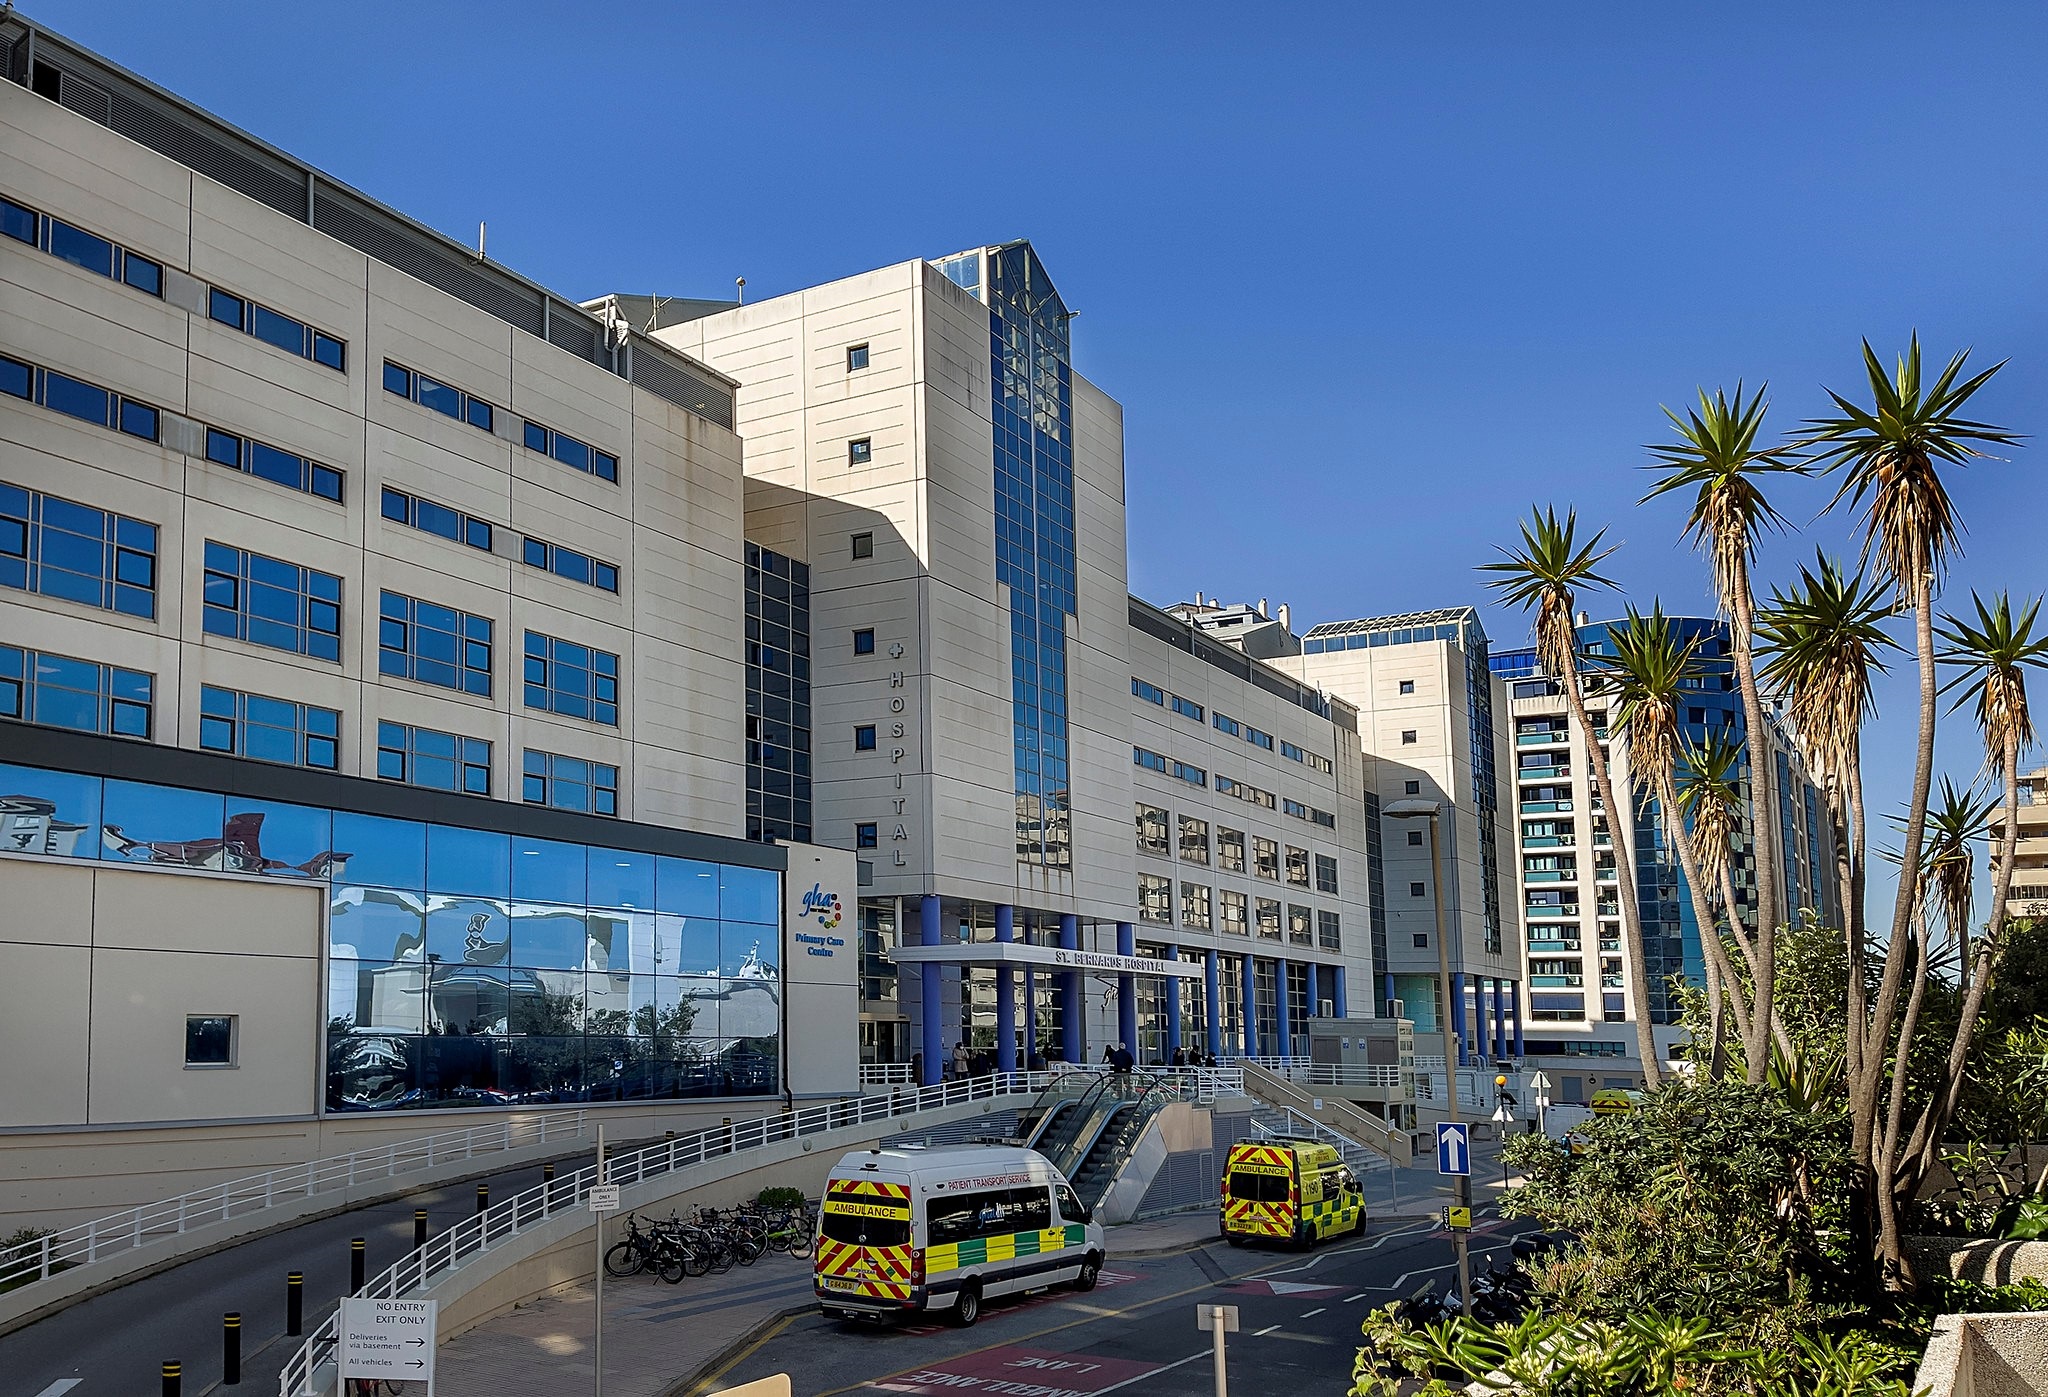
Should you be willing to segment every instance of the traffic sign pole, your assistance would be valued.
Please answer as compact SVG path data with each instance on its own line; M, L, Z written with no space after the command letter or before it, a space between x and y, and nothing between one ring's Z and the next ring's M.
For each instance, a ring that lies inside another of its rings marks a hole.
M1236 1306L1201 1304L1197 1306L1198 1329L1212 1332L1213 1373L1215 1397L1227 1397L1227 1374L1226 1370L1225 1333L1239 1331L1239 1312Z

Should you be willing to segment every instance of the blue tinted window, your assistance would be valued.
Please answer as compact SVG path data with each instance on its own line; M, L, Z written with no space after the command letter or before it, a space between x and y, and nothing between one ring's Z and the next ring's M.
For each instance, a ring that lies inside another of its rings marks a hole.
M240 469L242 440L238 436L208 427L205 448L207 459L234 469Z
M530 631L526 633L524 702L525 706L614 726L618 725L617 698L617 655Z
M420 375L417 380L417 401L422 405L448 416L458 418L462 416L462 397L461 391Z
M209 289L208 308L209 319L239 330L243 327L246 313L246 304L241 298L217 289Z
M491 694L492 622L442 605L384 591L380 604L380 672L485 697Z
M163 269L160 263L127 251L122 258L122 278L128 285L147 294L160 297L162 293Z
M153 721L153 676L89 661L0 645L0 718L103 734L149 738Z
M136 862L219 868L227 858L224 833L226 822L225 797L215 794L108 779L104 794L105 857Z
M112 395L105 389L53 372L44 372L44 405L54 411L102 426L110 425Z
M411 496L390 487L384 487L384 517L487 552L492 546L492 527L488 522L471 518L449 507L422 497Z
M585 854L583 846L526 838L515 840L511 858L512 896L520 900L582 904L585 900L586 886Z
M420 823L337 811L334 818L334 839L337 852L349 855L348 878L361 883L418 891L425 888L426 825Z
M490 795L491 744L486 740L380 720L378 736L377 777L413 785L475 795Z
M39 241L38 229L39 217L34 211L5 199L0 199L0 234L32 246Z
M120 402L116 427L123 433L154 442L159 440L159 429L160 415L156 408L123 398Z
M209 632L331 661L339 660L340 578L210 541L206 545L206 569L203 579L204 629Z
M775 924L780 922L779 895L779 876L775 871L727 865L723 867L720 915L724 921Z
M33 396L33 371L27 363L0 356L0 393L26 400Z
M102 783L99 778L0 764L0 852L95 858L100 854L100 816ZM0 689L7 681L0 677Z
M260 305L251 305L249 333L260 340L302 357L307 355L306 327L298 321Z
M204 747L269 762L328 770L337 769L339 712L276 698L207 686L202 688L201 743Z
M523 799L527 802L598 815L615 816L618 812L618 768L613 765L528 749L524 756L522 784Z
M385 385L387 390L408 397L430 409L488 432L493 430L494 410L490 404L427 376L386 361L385 368Z
M409 370L387 361L384 366L383 379L386 391L410 398L412 391L412 376Z
M494 413L491 405L475 398L467 398L466 403L466 420L473 426L487 432L494 431Z
M590 449L586 444L558 433L553 438L553 454L555 459L580 471L588 472L591 466Z
M427 831L426 888L428 892L505 898L510 890L511 839L505 834L430 824Z
M528 420L524 425L523 438L525 446L531 450L543 453L547 452L548 438L548 429Z
M345 343L338 338L316 330L312 335L312 358L317 362L339 371L345 371Z
M49 250L52 255L85 269L110 278L114 275L114 246L107 240L52 218L49 222Z
M719 865L663 856L657 859L656 906L661 912L714 919L719 916L720 883Z
M156 526L0 482L0 584L147 618L155 616Z
M581 970L592 961L591 920L579 901L576 907L564 907L514 900L511 909L510 963L522 968L564 971Z
M551 456L559 462L586 473L593 474L613 483L617 482L618 464L617 457L530 420L523 423L523 441L528 449Z
M591 906L647 910L656 907L656 857L649 854L608 849L592 846L587 849L587 895Z

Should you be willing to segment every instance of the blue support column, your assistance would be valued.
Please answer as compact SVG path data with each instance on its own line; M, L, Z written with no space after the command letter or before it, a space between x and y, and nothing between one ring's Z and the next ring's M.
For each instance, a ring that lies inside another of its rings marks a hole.
M1476 977L1474 994L1477 1028L1475 1037L1480 1049L1475 1057L1490 1060L1498 1057L1495 1010L1495 981L1490 977Z
M1220 996L1220 954L1213 949L1205 952L1204 998L1204 1018L1206 1042L1206 1054L1211 1057L1221 1057L1223 1050L1221 1031L1222 1019Z
M1519 982L1507 981L1510 998L1510 1019L1514 1057L1518 1062L1524 1058L1524 1044L1521 1005L1522 990Z
M1290 1058L1294 1055L1291 1026L1290 993L1290 962L1284 958L1276 958L1274 964L1276 991L1276 1034L1278 1041L1277 1054L1283 1058Z
M1016 1008L1012 966L1001 965L996 968L996 1069L1001 1072L1016 1071ZM995 940L999 945L1014 942L1014 909L1009 905L998 905L995 910Z
M1509 1057L1506 1014L1506 981L1496 977L1492 982L1493 1016L1493 1031L1496 1044L1495 1061L1504 1061Z
M942 1080L946 1055L943 1032L941 965L928 961L920 967L922 1085L934 1085ZM941 945L941 901L936 895L925 895L920 902L921 941L924 946Z
M1308 1010L1308 1016L1311 1020L1320 1015L1321 969L1316 962L1310 961L1305 967ZM1303 1024L1303 1031L1307 1032L1307 1025Z
M1383 976L1383 986L1382 1003L1383 1007L1391 1004L1397 999L1395 978L1391 972L1385 972Z
M1170 1063L1174 1053L1182 1047L1182 981L1177 975L1166 978L1165 995L1167 1017L1165 1059ZM1181 958L1180 949L1177 944L1166 947L1166 959L1177 963Z
M1118 1032L1120 1041L1135 1059L1138 1053L1138 1036L1136 976L1127 972L1119 972L1117 980ZM1127 956L1135 956L1135 941L1132 923L1118 922L1116 926L1117 954Z
M1244 1056L1257 1056L1259 1046L1256 1015L1255 965L1253 956L1247 954L1242 959L1241 993L1243 1014L1242 1039L1242 1051Z
M1066 971L1059 976L1062 1025L1062 1056L1068 1062L1078 1064L1085 1060L1085 1044L1083 1017L1082 977L1078 971ZM1064 914L1060 917L1059 944L1062 949L1079 950L1078 918L1073 914Z
M1342 1019L1349 1018L1346 989L1346 969L1342 966L1333 966L1331 970L1333 981L1333 995L1336 1017Z
M1442 1012L1449 1014L1456 1044L1458 1060L1455 1064L1447 1063L1447 1069L1468 1065L1469 1056L1466 1031L1467 1021L1465 1010L1465 976L1460 973L1453 973L1450 978L1451 984L1450 1003L1442 1007Z

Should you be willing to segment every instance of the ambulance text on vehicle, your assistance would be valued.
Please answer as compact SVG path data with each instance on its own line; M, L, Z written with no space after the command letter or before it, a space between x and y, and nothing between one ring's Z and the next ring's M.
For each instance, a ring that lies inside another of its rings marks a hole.
M1333 1146L1312 1140L1242 1141L1231 1146L1225 1165L1220 1224L1222 1235L1235 1245L1248 1240L1274 1240L1312 1245L1325 1238L1362 1232L1367 1216L1361 1188Z

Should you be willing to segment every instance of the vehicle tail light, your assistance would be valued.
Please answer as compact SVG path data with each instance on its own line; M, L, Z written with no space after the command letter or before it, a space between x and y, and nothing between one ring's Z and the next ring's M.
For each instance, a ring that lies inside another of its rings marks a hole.
M913 1287L923 1287L926 1280L925 1257L923 1248L913 1248L911 1252L910 1273L910 1282Z

